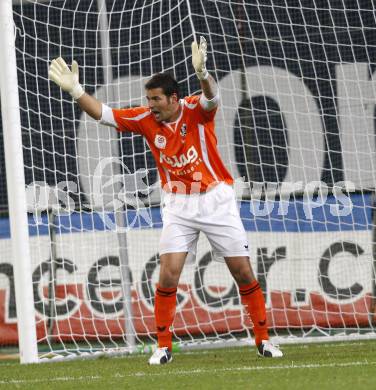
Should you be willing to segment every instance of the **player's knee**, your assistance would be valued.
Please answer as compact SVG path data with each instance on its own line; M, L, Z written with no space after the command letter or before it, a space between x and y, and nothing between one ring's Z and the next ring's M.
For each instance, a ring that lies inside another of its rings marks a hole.
M177 287L179 279L180 273L176 272L172 269L173 270L164 270L164 272L160 274L159 281L159 285L164 288L173 288Z
M249 284L253 281L249 274L240 274L236 279L236 281L239 286Z
M247 268L240 268L234 272L233 271L233 276L238 285L243 285L248 284L253 282L254 278L252 272Z
M162 288L177 288L178 284L176 281L167 279L162 279L161 281L160 279L159 286Z

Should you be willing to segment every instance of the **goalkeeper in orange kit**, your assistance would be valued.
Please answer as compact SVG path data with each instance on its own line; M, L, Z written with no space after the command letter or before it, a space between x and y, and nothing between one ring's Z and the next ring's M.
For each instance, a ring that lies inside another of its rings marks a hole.
M51 79L65 91L70 93L82 109L95 119L115 128L119 131L127 131L142 134L146 139L157 164L163 188L163 228L160 241L160 273L155 298L155 317L158 342L158 347L149 360L149 364L162 364L172 362L172 336L171 329L175 314L177 287L182 270L187 258L194 259L200 231L205 233L213 249L215 257L223 259L238 286L242 302L252 320L258 355L266 357L283 357L281 350L269 341L265 303L261 289L253 273L249 258L247 237L240 218L232 185L233 179L221 160L217 147L214 119L219 101L219 97L216 83L206 69L207 47L205 39L201 36L200 43L192 42L192 56L193 66L200 83L202 95L181 98L177 81L168 74L162 73L154 75L145 85L147 106L125 109L112 109L91 96L85 93L79 82L77 62L73 62L71 71L61 57L52 61L49 74Z

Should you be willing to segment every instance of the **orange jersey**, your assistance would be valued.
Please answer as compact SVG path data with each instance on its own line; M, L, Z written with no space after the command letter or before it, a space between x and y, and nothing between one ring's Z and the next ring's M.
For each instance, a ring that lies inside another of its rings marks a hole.
M223 163L217 148L217 141L214 128L214 117L217 110L205 111L199 102L200 96L190 96L180 100L182 111L176 122L172 123L157 122L148 107L140 107L125 109L112 109L118 131L129 131L141 134L145 137L157 164L158 169L162 183L162 188L168 192L183 193L187 194L204 192L220 182L233 183L233 179Z

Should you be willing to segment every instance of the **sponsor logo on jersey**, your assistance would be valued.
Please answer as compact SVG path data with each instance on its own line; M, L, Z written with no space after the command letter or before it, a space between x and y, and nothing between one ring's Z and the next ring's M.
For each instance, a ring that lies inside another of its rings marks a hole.
M198 155L197 151L194 146L191 146L185 154L184 153L178 156L175 155L171 156L167 156L161 152L160 153L160 163L164 162L171 166L173 168L180 168L185 166L196 161L198 157Z
M166 146L167 140L166 142L166 137L162 135L157 134L154 142L156 147L160 149L164 149Z

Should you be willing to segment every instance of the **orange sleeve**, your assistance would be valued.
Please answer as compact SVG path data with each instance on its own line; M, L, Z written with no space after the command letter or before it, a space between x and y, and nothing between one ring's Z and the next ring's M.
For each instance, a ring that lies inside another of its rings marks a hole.
M133 107L135 108L117 109L113 109L113 114L115 121L117 125L117 129L122 132L125 131L133 132L143 134L142 119L143 119L150 115L150 110L146 107Z
M194 96L189 96L185 98L185 99L188 104L192 104L196 105L194 109L195 113L200 117L203 123L213 121L217 110L217 107L209 111L204 110L200 103L200 99L201 95L196 95Z

